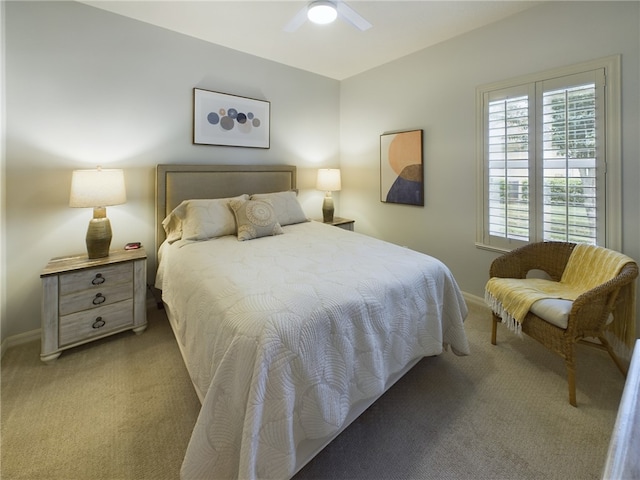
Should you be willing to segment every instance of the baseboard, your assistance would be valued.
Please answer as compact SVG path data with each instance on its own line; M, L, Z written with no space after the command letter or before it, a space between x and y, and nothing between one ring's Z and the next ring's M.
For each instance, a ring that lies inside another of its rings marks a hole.
M41 329L36 329L30 331L8 337L1 342L0 347L0 358L5 355L6 350L12 347L24 344L35 340L39 340L41 336Z
M467 303L470 303L476 305L474 306L489 308L483 298L477 296L469 293L463 292L462 293L464 298Z

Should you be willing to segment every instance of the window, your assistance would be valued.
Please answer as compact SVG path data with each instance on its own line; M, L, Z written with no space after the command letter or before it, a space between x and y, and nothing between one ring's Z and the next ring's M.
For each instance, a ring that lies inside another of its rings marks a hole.
M545 241L568 241L620 248L620 120L619 57L615 56L581 65L477 88L478 136L478 213L477 246L507 251L530 242Z

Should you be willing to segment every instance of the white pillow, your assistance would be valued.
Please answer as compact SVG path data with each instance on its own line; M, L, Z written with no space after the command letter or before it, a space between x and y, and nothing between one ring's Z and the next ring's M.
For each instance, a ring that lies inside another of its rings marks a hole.
M269 200L231 200L229 204L235 215L237 226L237 237L239 241L243 241L268 236L279 235L284 233L277 219L274 209Z
M284 191L280 192L263 194L254 194L251 196L251 200L262 200L267 199L271 201L277 217L281 226L305 222L310 221L305 215L300 204L297 199L295 191Z
M236 197L217 199L196 199L186 200L176 207L163 222L163 226L167 235L167 241L171 243L179 239L190 240L204 240L217 237L236 234L236 225L234 215L229 206L230 200L247 200L249 196L244 194Z

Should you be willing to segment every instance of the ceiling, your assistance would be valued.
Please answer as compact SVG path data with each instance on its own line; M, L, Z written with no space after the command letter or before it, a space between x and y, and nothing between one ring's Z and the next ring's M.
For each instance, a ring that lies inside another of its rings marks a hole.
M306 21L295 33L284 32L284 26L309 2L302 0L268 1L177 0L99 1L87 0L83 3L210 42L328 77L341 80L401 57L499 20L539 4L542 0L524 1L486 1L480 0L412 1L348 0L348 4L374 26L366 31L360 31L341 19L329 25L316 25Z

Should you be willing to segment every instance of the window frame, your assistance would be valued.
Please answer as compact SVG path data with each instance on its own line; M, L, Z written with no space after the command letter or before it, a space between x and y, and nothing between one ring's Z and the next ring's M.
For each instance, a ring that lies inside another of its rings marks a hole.
M573 75L604 68L605 81L604 86L604 112L605 124L603 129L604 145L604 211L605 218L604 247L621 250L622 236L622 208L621 127L621 55L613 55L607 57L510 79L483 85L476 88L476 154L477 176L476 247L493 251L504 252L538 240L532 238L529 242L507 239L492 243L488 232L485 228L489 212L488 169L485 156L486 138L485 96L497 90L505 90L550 80L560 77ZM542 215L541 211L531 213L536 215L535 223L541 220ZM530 172L530 176L537 177L537 173ZM535 138L530 140L530 145L536 142Z

